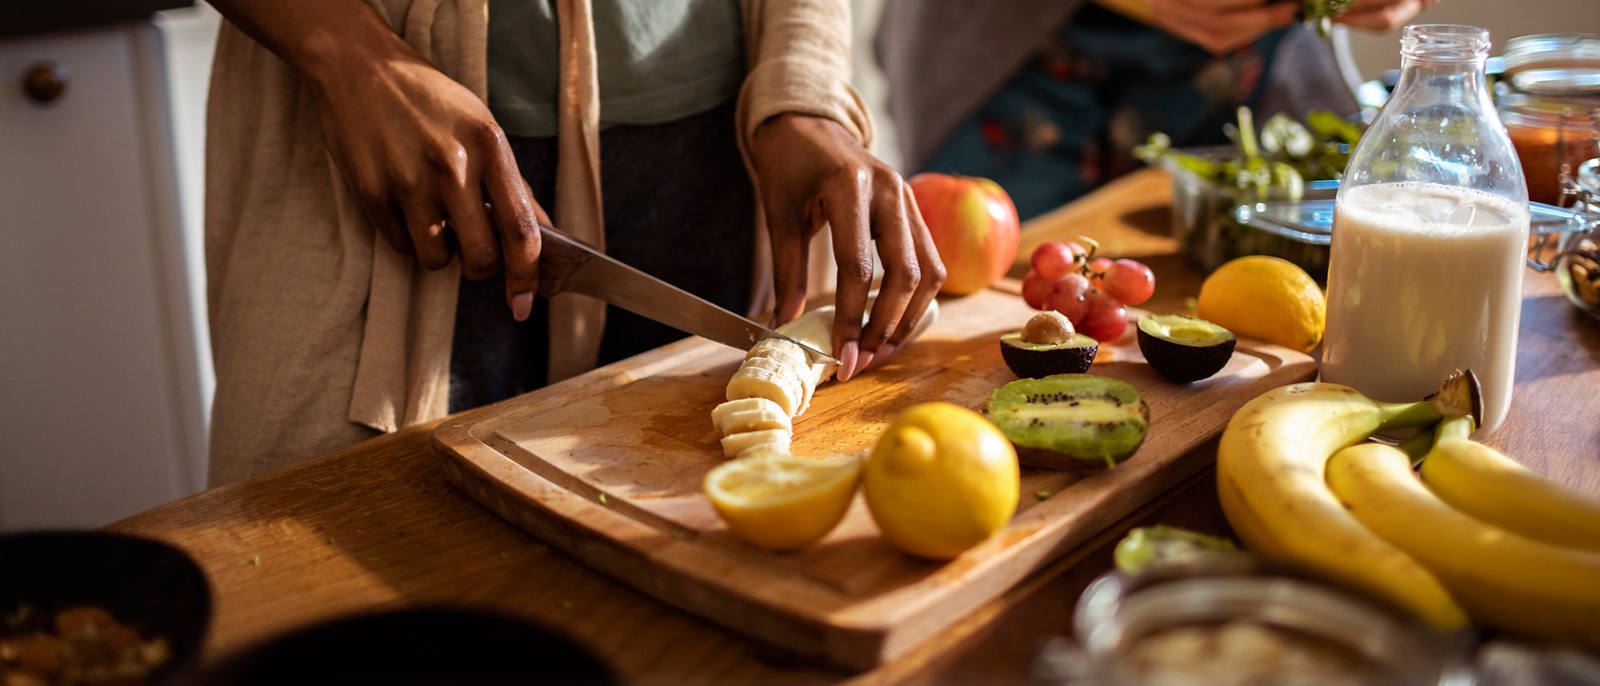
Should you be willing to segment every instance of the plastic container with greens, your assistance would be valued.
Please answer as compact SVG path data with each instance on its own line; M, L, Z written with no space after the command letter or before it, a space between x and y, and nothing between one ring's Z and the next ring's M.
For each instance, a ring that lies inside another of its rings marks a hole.
M1170 148L1170 140L1159 132L1134 151L1139 158L1167 169L1173 176L1172 234L1192 261L1207 271L1240 256L1264 254L1292 261L1320 281L1326 279L1329 237L1290 232L1269 232L1241 223L1235 219L1234 208L1253 203L1334 197L1336 184L1324 182L1337 179L1348 159L1349 151L1361 135L1361 129L1329 111L1312 111L1303 124L1282 113L1270 117L1257 133L1250 109L1240 107L1237 126L1228 126L1228 133L1236 145L1181 150Z

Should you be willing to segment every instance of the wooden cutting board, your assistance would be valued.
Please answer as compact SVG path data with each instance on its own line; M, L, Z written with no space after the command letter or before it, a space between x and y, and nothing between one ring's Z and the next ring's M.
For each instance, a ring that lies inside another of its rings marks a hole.
M1063 553L1206 465L1190 450L1219 433L1236 408L1267 389L1315 377L1316 364L1309 356L1280 347L1244 341L1219 375L1187 386L1166 382L1144 363L1131 333L1102 350L1090 372L1126 380L1139 388L1150 408L1150 431L1138 452L1111 470L1075 473L1023 469L1021 502L1011 523L988 540L949 563L923 562L884 544L859 494L843 522L819 544L795 553L770 553L745 544L727 531L700 490L704 473L723 460L710 415L743 353L698 338L687 339L547 388L460 416L433 434L450 480L483 505L553 546L658 598L805 656L822 658L846 667L866 668L905 652ZM794 453L819 456L868 450L896 413L920 402L942 400L980 410L994 389L1016 378L1001 361L997 339L1033 314L1008 281L1001 288L942 302L938 322L887 365L845 384L829 383L818 388L809 411L795 421Z

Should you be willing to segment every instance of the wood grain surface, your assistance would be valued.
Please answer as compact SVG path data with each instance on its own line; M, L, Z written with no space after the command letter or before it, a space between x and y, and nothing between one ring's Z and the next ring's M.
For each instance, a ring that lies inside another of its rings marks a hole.
M1085 584L1110 567L1110 546L1125 528L1140 522L1163 522L1228 535L1216 503L1213 478L1208 468L901 656L866 672L850 672L799 658L654 599L575 560L489 512L447 482L429 438L434 425L424 425L362 443L250 481L215 489L134 516L109 528L165 540L185 549L204 569L213 587L215 610L207 650L212 659L283 631L339 615L385 607L439 603L497 608L557 628L593 648L631 683L760 684L867 683L953 684L1026 682L1042 642L1068 632L1073 605ZM1568 306L1551 274L1527 274L1512 416L1488 442L1561 482L1600 497L1600 324ZM1181 311L1183 299L1196 294L1202 275L1187 266L1166 234L1167 180L1158 172L1139 172L1025 226L1024 243L1089 234L1140 247L1159 277L1153 311ZM1214 457L1214 443L1206 443L1187 457L1207 465Z
M705 473L724 460L709 416L744 353L701 340L688 340L616 368L614 387L556 386L445 423L434 435L452 481L498 514L596 567L668 602L802 654L861 669L897 656L1206 465L1181 459L1220 430L1238 407L1268 389L1313 377L1317 369L1311 357L1280 347L1244 341L1218 375L1192 384L1174 384L1160 377L1143 361L1131 330L1118 341L1102 347L1090 372L1122 379L1137 387L1150 409L1150 430L1136 453L1113 469L1023 470L1020 508L1008 525L988 540L949 563L931 563L902 553L883 542L859 495L841 524L822 541L802 551L780 555L748 546L729 533L700 490ZM795 419L795 454L820 456L869 450L895 415L913 405L938 399L980 411L993 390L1016 378L1001 360L998 339L1034 315L1010 283L969 296L943 300L935 325L888 364L846 384L828 383L818 389L808 412Z

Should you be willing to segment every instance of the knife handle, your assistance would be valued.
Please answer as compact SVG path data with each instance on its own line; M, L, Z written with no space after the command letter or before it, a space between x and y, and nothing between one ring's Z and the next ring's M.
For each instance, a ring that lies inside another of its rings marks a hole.
M539 294L543 297L548 298L565 291L568 282L575 271L593 255L593 250L581 242L551 227L540 224L541 248L539 263Z

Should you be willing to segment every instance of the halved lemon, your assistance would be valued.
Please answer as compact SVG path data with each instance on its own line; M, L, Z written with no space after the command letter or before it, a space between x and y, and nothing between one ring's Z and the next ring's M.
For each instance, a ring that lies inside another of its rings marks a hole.
M773 550L791 550L804 547L819 540L837 525L850 505L861 473L860 459L853 455L824 458L807 458L772 452L765 452L725 462L708 472L704 481L704 491L719 515L736 536L754 545Z

